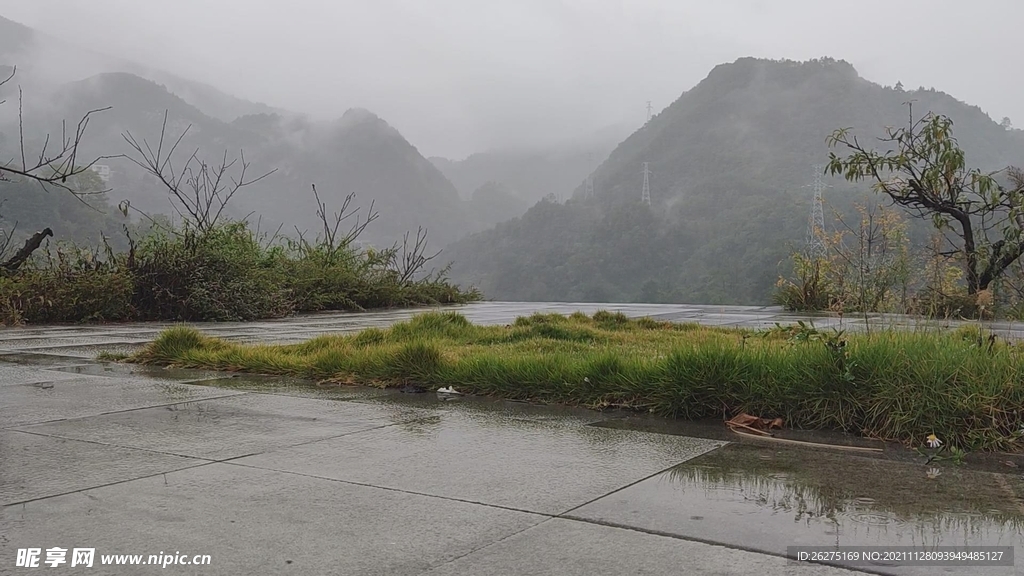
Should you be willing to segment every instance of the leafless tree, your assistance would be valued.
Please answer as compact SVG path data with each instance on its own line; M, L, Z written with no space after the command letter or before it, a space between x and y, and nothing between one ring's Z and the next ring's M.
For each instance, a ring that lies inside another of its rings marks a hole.
M305 238L305 233L296 228L300 249L308 253L318 248L324 252L330 264L334 264L336 258L347 250L358 238L370 223L376 220L379 215L374 209L374 201L370 203L365 219L359 215L359 208L350 211L351 202L355 199L355 194L351 193L346 196L339 210L329 216L326 204L321 199L314 183L312 189L317 205L316 215L321 222L321 230L315 240L315 245L311 245ZM355 216L354 221L347 231L342 234L341 223Z
M412 243L410 245L410 231L404 234L401 248L396 244L384 252L383 256L389 268L395 272L400 283L410 282L416 274L428 263L441 254L440 250L430 256L426 256L427 250L427 231L420 226Z
M175 153L191 127L187 127L171 144L167 137L167 112L165 111L161 132L155 150L146 139L139 140L128 131L122 136L135 153L127 158L158 180L171 194L173 207L180 217L202 234L209 231L219 223L229 202L240 189L259 182L276 171L272 170L254 178L247 177L250 165L245 159L244 152L240 152L238 158L229 159L226 150L219 163L211 164L200 158L198 147L177 168ZM126 210L128 205L121 207Z
M69 132L67 124L63 121L59 141L53 142L50 135L46 135L38 154L30 153L26 150L23 93L19 86L18 93L18 156L5 160L0 160L0 181L8 180L12 176L24 178L36 182L45 189L50 186L62 189L79 197L85 194L93 194L98 192L84 192L74 189L68 185L68 179L89 170L98 162L113 156L100 156L82 164L79 157L79 149L84 138L86 130L93 115L109 109L109 107L90 110L81 118L73 132ZM16 67L8 77L0 81L0 87L10 82L16 74ZM0 105L4 104L7 100L0 100Z

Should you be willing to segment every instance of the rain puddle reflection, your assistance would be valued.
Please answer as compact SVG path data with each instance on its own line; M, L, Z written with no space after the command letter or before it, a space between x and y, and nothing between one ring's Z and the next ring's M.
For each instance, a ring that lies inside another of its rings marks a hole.
M838 451L770 448L733 444L676 467L646 485L638 485L639 501L651 501L657 497L670 502L673 510L686 510L672 530L781 554L789 546L910 546L928 548L939 546L1016 546L1016 555L1024 554L1024 476L983 472L948 465L935 476L924 465L869 458ZM898 574L946 573L939 567L884 567L883 572ZM971 568L971 574L1013 574L1013 568Z

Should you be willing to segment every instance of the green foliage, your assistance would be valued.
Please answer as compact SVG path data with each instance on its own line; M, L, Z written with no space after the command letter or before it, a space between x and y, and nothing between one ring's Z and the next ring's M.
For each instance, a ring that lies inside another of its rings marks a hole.
M971 295L965 283L963 269L941 249L946 243L939 234L933 235L929 248L911 251L903 223L896 213L880 207L870 210L857 206L861 219L858 226L848 226L841 219L837 219L845 228L823 238L827 253L813 258L801 252L792 254L793 272L791 278L779 278L774 296L775 303L797 311L873 312L913 314L942 318L990 318L998 313L1012 317L1024 301L1019 262L1010 268L1010 272L990 289Z
M464 392L530 400L641 410L672 417L713 418L744 412L772 418L780 417L793 427L836 429L918 446L933 432L957 450L1024 450L1024 432L1020 425L1020 406L1024 405L1024 385L1017 376L1024 368L1024 348L980 337L972 328L954 332L882 332L855 334L819 330L808 324L771 329L752 339L751 333L733 329L665 324L654 328L649 320L621 320L605 311L592 317L539 315L519 319L510 326L474 326L457 314L428 313L386 330L376 329L350 336L325 336L303 344L282 346L242 345L208 339L198 332L176 327L130 360L202 368L242 370L296 376L354 384L452 386Z
M161 361L168 362L181 355L195 350L224 350L223 342L204 336L194 329L187 326L177 326L164 331L147 347L147 354L155 361Z
M389 262L350 247L328 259L322 245L303 251L262 244L245 223L231 222L200 232L192 228L154 231L121 253L107 246L103 251L86 250L64 242L16 272L0 277L0 319L4 324L146 320L239 321L280 317L297 312L461 303L480 298L479 292L462 290L448 282L442 272L417 279L400 277Z
M792 257L794 272L794 280L782 278L778 280L773 298L775 303L782 306L791 311L812 311L829 310L835 300L835 291L830 282L831 262L824 258L812 257L799 253L794 253Z
M841 215L836 217L838 231L832 234L819 233L826 252L812 256L802 252L795 252L791 257L793 268L792 279L781 277L777 283L774 301L788 309L805 311L826 310L841 312L912 312L908 299L911 291L929 286L910 280L920 271L912 260L904 222L896 212L877 206L869 208L857 204L853 209L859 220L855 225L848 224Z
M881 142L892 147L884 152L866 148L846 128L837 130L828 138L829 147L845 149L849 154L845 157L830 152L828 171L852 182L870 181L877 192L885 194L894 202L931 221L937 230L945 232L953 248L949 255L963 265L969 296L985 290L1024 254L1024 177L1017 169L1008 169L1011 185L1005 188L997 180L996 173L968 167L965 153L953 135L953 121L947 116L931 113L915 120L911 106L908 126L888 129Z
M224 321L279 317L289 314L293 309L279 262L261 246L243 223L231 223L202 232L187 229L179 234L158 233L150 236L140 244L129 267L135 283L134 308L138 319L152 320L165 319Z

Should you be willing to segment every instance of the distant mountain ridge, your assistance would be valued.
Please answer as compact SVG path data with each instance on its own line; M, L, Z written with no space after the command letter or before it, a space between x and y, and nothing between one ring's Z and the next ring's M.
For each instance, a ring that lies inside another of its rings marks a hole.
M536 205L522 217L466 239L449 248L455 280L480 287L491 298L507 300L540 300L643 301L766 304L785 258L804 238L813 166L827 161L826 136L839 127L852 127L867 140L883 134L884 126L905 124L910 100L917 116L929 111L949 115L970 162L988 170L1024 162L1024 132L1004 129L979 108L932 89L910 91L878 85L861 78L851 64L826 58L804 62L742 59L715 67L704 80L620 143L594 172L595 198L582 199L582 186L577 187L574 198L564 204L547 202ZM854 200L873 200L865 190L831 178L826 200L839 210L848 210ZM640 204L644 162L650 167L651 207Z
M615 125L599 132L556 145L499 149L473 154L462 160L433 157L429 159L454 184L463 198L469 198L478 189L489 182L503 184L511 193L525 202L532 204L547 196L566 197L598 166L603 162L618 143L631 131L627 127Z
M904 125L907 120L907 102L912 102L918 116L929 111L952 116L961 145L986 165L994 168L1021 161L1012 133L1005 130L980 109L931 88L908 91L882 86L861 78L848 62L824 59L801 62L742 58L731 64L719 65L702 81L624 141L611 154L609 160L596 170L596 178L607 195L629 197L637 188L637 173L645 160L658 175L652 198L667 200L725 177L744 177L750 185L767 180L785 188L803 184L812 165L826 158L825 139L835 128L852 127L870 137L881 136L884 126ZM723 169L721 158L743 170L732 174Z
M99 53L61 40L0 16L0 64L17 65L23 76L30 78L35 74L50 78L71 75L80 79L104 72L126 72L157 82L179 97L213 117L226 121L231 121L238 117L251 114L284 112L270 106L236 97L207 84L187 79L122 58ZM60 66L60 71L44 69L50 62Z
M329 210L339 209L347 193L356 194L351 210L361 207L360 217L365 217L371 203L380 218L367 229L361 240L388 245L420 227L427 228L432 247L441 247L465 235L524 212L528 204L497 188L462 200L453 184L391 125L366 109L351 109L334 122L323 122L232 96L212 87L125 60L87 51L0 17L0 74L18 65L17 86L27 81L26 117L36 129L44 125L52 134L64 119L73 122L90 110L111 108L93 117L82 150L83 158L128 153L122 134L129 133L156 146L165 113L167 117L167 138L175 138L187 129L178 154L200 151L200 158L218 160L226 149L231 158L243 151L252 171L277 171L235 198L231 215L261 217L265 223L286 224L285 230L319 228L310 186L315 183ZM123 157L103 160L112 170L113 201L128 199L140 210L157 213L172 212L166 190ZM72 73L73 81L44 66L61 61ZM0 124L0 148L12 145L10 125L6 138ZM16 85L4 86L7 97Z
M330 213L340 208L347 193L357 194L351 210L361 206L364 218L371 202L380 216L361 239L376 244L390 245L408 231L427 228L433 246L442 246L475 229L469 208L449 181L394 128L371 112L354 108L334 122L315 122L303 117L272 114L247 115L228 123L205 113L157 83L126 72L105 73L64 85L36 110L30 103L25 112L33 125L58 126L61 119L76 119L90 110L111 107L93 117L81 152L84 157L133 153L122 137L127 133L156 150L165 114L168 122L163 151L167 151L180 134L187 132L176 152L178 171L190 154L198 150L197 158L217 164L226 150L229 160L244 152L246 161L251 164L248 179L271 170L277 171L234 197L230 214L239 218L251 213L268 223L285 224L289 233L293 228L319 230L311 184L315 184ZM112 200L128 199L145 212L171 213L167 190L123 157L103 161L112 167Z

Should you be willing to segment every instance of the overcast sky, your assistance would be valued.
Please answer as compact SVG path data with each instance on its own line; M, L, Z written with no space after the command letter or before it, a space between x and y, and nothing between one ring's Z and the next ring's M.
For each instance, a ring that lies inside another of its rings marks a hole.
M1024 2L1013 0L863 0L845 3L807 0L0 0L0 15L76 43L203 81L246 98L319 116L334 117L355 106L367 107L389 121L426 155L459 157L490 147L574 138L619 122L638 127L644 121L646 100L660 110L706 76L715 65L745 56L798 59L826 56L848 60L868 79L887 85L901 80L906 88L934 87L980 107L997 119L1007 116L1024 126L1024 50L1020 42Z

